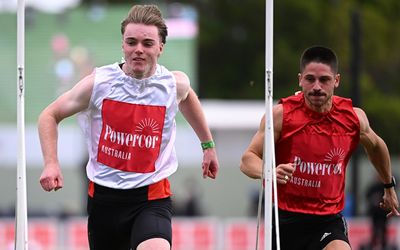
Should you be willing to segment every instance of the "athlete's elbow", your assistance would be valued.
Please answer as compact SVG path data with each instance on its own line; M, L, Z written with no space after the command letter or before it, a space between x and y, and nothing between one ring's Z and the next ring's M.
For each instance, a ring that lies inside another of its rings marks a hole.
M253 179L259 179L260 177L260 175L256 173L259 172L255 170L248 161L248 158L244 155L241 160L240 165L240 169L242 173L249 177Z

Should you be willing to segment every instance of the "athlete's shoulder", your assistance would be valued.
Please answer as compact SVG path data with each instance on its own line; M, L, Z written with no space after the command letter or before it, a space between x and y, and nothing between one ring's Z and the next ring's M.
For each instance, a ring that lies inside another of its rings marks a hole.
M186 99L190 90L190 80L188 76L184 72L180 71L171 71L175 78L176 82L177 94L177 99L179 103L182 100Z

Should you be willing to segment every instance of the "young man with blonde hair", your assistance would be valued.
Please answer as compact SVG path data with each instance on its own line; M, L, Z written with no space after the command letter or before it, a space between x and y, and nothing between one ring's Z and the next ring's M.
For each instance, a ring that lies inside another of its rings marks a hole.
M218 170L218 161L212 136L205 119L199 100L190 86L189 78L181 71L170 71L158 63L158 58L162 54L168 31L160 11L155 5L134 5L121 25L122 41L122 50L124 54L124 62L99 67L44 109L39 118L39 133L44 159L44 167L40 180L41 187L47 191L56 190L63 187L63 179L57 157L57 125L65 118L80 112L80 120L88 147L89 157L86 169L89 180L88 215L88 236L91 250L126 250L133 249L144 250L149 249L166 250L171 248L172 236L171 218L172 214L170 184L167 178L176 171L178 164L174 146L176 133L175 116L179 109L192 127L200 140L203 151L202 173L204 177L216 178Z

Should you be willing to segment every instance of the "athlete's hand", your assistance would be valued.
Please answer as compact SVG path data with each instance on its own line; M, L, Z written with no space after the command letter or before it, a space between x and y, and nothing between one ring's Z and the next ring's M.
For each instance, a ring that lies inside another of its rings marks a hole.
M279 164L276 169L276 173L277 183L280 184L286 184L291 180L294 170L294 164L292 163L288 163L286 164Z
M217 175L219 167L219 165L215 148L209 148L204 150L203 151L203 163L202 161L203 178L204 178L211 177L209 178L215 179Z
M40 177L40 183L41 185L44 190L49 192L53 190L56 191L61 188L63 187L63 177L61 173L60 167L57 165L53 165L51 166L47 166L44 168Z
M380 202L379 206L386 211L390 211L389 212L387 215L388 218L394 216L400 216L400 214L398 210L399 206L399 204L397 196L394 187L390 188L384 189L384 193L383 200L384 201Z

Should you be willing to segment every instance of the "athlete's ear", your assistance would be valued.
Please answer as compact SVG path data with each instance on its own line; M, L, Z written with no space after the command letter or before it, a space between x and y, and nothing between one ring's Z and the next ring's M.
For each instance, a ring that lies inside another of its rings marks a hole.
M336 89L339 85L340 83L340 74L336 74L335 78L335 82L334 85Z
M301 73L298 73L298 76L299 86L301 86Z
M159 46L159 53L158 57L160 57L163 51L164 43L161 42Z

